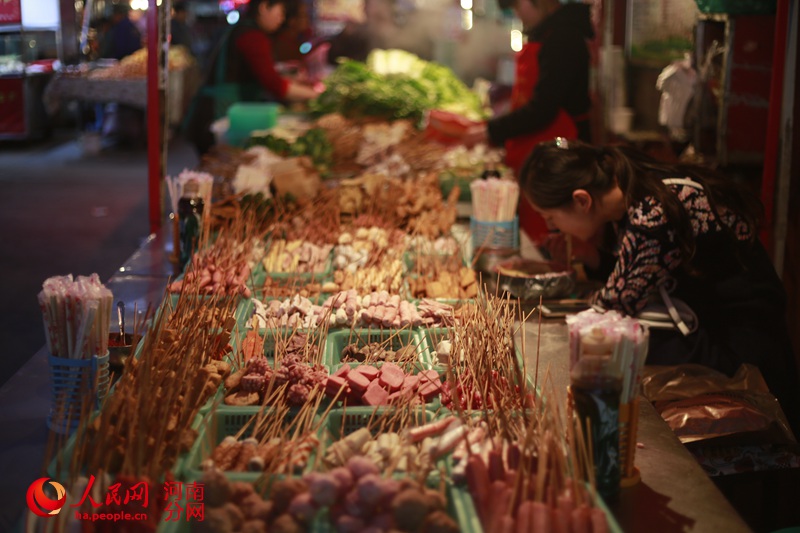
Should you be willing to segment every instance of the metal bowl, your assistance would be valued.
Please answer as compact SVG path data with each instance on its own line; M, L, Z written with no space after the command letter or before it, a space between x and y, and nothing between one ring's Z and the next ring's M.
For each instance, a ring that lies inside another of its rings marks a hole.
M545 300L567 298L575 287L575 278L573 272L567 270L564 265L548 262L535 261L518 258L514 258L495 265L494 270L497 275L498 290L524 301L537 301L540 297Z
M113 368L123 368L127 358L131 353L134 342L139 340L140 336L127 333L124 335L124 339L120 339L120 333L109 333L109 340L108 348L109 352L109 365Z
M478 271L494 275L497 266L512 259L521 259L519 255L519 250L514 248L482 248L474 253L478 256L474 258L474 268Z

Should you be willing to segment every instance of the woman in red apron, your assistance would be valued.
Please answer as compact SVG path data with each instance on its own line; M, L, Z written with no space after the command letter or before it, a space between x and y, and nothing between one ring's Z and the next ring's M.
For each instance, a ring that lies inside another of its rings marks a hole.
M588 4L567 4L562 6L557 0L511 0L514 5L506 5L500 0L501 7L513 7L528 36L528 41L516 57L516 77L512 92L511 111L507 114L488 121L485 130L473 142L486 141L495 146L506 146L506 164L518 174L526 157L538 143L560 137L589 141L589 54L586 41L594 36ZM520 226L534 242L541 242L548 232L546 224L525 199L521 197L519 206Z

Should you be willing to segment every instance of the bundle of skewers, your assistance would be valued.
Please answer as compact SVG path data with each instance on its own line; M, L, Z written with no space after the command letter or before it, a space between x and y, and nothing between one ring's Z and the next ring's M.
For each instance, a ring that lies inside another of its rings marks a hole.
M540 395L537 364L533 382L526 379L525 344L521 346L521 358L517 357L514 337L518 333L516 324L524 325L526 317L507 300L489 297L479 299L463 313L450 338L458 357L448 368L448 386L457 392L450 403L452 412L460 419L460 426L448 429L455 443L452 448L452 476L455 484L470 494L479 521L484 531L564 531L603 532L608 530L607 518L599 503L593 477L592 455L582 444L581 426L572 424L555 402L539 401ZM550 378L546 375L542 385L555 397Z
M199 411L216 392L232 367L229 363L215 359L219 332L225 329L225 319L234 313L231 301L213 298L209 301L192 298L184 300L182 295L173 309L167 308L152 317L148 311L145 321L152 320L142 341L138 356L126 359L124 372L98 414L85 412L68 448L64 449L61 437L53 436L48 443L48 459L52 456L51 475L62 482L76 505L89 481L86 476L94 476L94 489L104 496L113 483L120 483L124 491L134 485L151 492L151 502L160 501L148 509L146 523L137 523L132 531L154 531L161 519L163 504L157 496L164 480L174 479L181 456L188 451L197 438L197 428L204 422ZM142 502L128 501L121 505L109 499L99 508L92 507L87 499L80 512L140 512ZM213 306L229 306L212 315L210 322L200 318L207 316L205 308L209 303ZM65 530L64 521L74 519L74 513L60 513L61 530ZM103 502L102 497L95 497L95 502Z
M470 185L474 219L483 222L507 222L513 220L516 215L519 192L519 185L513 180L490 178L485 180L475 180Z
M169 195L171 207L174 213L178 213L178 203L181 198L187 196L202 198L206 207L211 205L212 190L214 182L213 176L205 172L198 172L185 169L177 176L167 176L165 179Z
M235 223L221 229L212 244L206 232L201 235L201 245L199 251L193 255L182 278L176 280L168 285L169 292L210 295L215 294L236 297L243 295L249 298L252 293L250 288L253 284L253 272L263 257L266 247L262 234L257 233L253 221L249 219L238 219Z
M39 305L42 312L45 329L45 337L49 353L56 357L76 359L89 359L95 355L102 356L108 351L109 328L113 298L112 292L102 284L97 273L87 277L81 275L74 279L72 275L51 277L43 282L43 289L38 296Z
M252 480L262 473L273 474L302 474L309 467L314 451L319 448L320 441L319 436L320 427L325 418L317 415L321 410L321 395L310 396L305 404L298 408L291 408L275 395L275 401L267 403L273 407L260 409L237 431L219 440L220 432L232 430L223 418L231 416L230 412L211 413L211 420L196 445L200 452L189 458L186 466L187 472L198 468L204 471L217 470L229 473L236 472L253 474ZM218 427L221 422L225 424L223 428Z
M648 330L636 319L624 316L614 311L602 313L590 309L567 318L569 337L570 363L574 367L582 352L582 344L595 337L601 337L612 346L611 356L612 374L622 378L622 386L619 404L628 404L637 396L640 388L642 371L646 360L649 335Z

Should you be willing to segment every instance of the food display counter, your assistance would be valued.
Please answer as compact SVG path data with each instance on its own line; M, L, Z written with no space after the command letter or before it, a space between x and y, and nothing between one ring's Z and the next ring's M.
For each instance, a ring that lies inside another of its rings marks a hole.
M506 247L519 249L516 221L517 185L487 151L457 151L419 123L431 109L454 109L470 91L451 75L445 91L442 67L409 60L415 67L387 79L373 61L370 72L358 71L363 85L355 92L345 63L332 77L315 110L322 116L288 132L284 124L248 138L249 150L221 146L195 169L166 179L175 223L151 236L105 285L134 314L128 321L142 338L127 359L119 379L98 410L84 408L72 436L43 433L60 399L47 396L54 364L45 347L0 391L0 401L16 407L0 413L0 421L22 431L5 437L8 450L24 450L16 464L30 473L44 456L43 474L63 483L82 512L56 519L64 528L83 520L102 521L148 504L135 489L159 493L137 526L165 533L189 533L200 520L204 531L327 530L482 531L513 530L538 521L572 531L747 531L747 527L647 401L625 428L636 440L620 439L622 421L606 424L608 456L633 457L641 477L631 476L631 464L619 459L616 476L597 483L595 462L603 459L582 434L595 428L572 414L580 407L566 398L572 347L564 321L523 319L520 302L485 289L470 260L501 234L512 235ZM456 238L469 233L455 212L459 193L452 181L472 191L473 206L494 205L471 218L471 243ZM413 106L396 109L399 98L374 88L401 87L403 78L409 87L426 86ZM122 95L122 80L64 78L51 88L65 94L87 80ZM643 361L647 331L631 321L639 337L616 337ZM637 364L624 364L629 405L636 405ZM7 492L24 491L24 475L2 481ZM99 501L86 501L96 474L100 480ZM48 341L56 319L59 311L44 316ZM610 406L621 413L621 378ZM466 112L478 118L483 111L476 96ZM573 275L547 268L546 279ZM18 399L42 391L22 407ZM608 359L621 352L606 343ZM486 228L485 238L476 240L476 227ZM197 486L205 487L206 500L198 499Z
M147 108L146 78L115 79L109 78L93 78L83 75L69 75L59 74L53 78L44 91L44 100L48 113L54 114L69 101L79 101L93 103L117 103L143 110ZM191 95L196 74L194 70L188 69L170 71L168 78L167 103L165 108L168 112L169 121L172 126L179 125Z
M677 531L712 532L718 531L741 532L750 530L709 479L701 468L651 406L644 401L641 407L637 440L640 444L636 452L636 465L641 473L641 483L622 490L618 501L609 504L623 532ZM0 424L16 430L3 432L3 458L7 460L12 453L15 460L4 463L13 465L14 471L6 474L0 482L0 494L23 494L32 476L41 466L47 443L45 420L49 410L49 373L46 348L42 348L0 391L0 402L9 407L0 411ZM171 231L164 230L158 234L152 235L106 284L116 299L123 301L128 309L144 309L160 301L174 268L170 260L172 241ZM543 375L547 371L557 392L565 393L568 382L567 329L563 321L551 320L542 324L528 323L524 331L526 346L536 346L541 335L539 368ZM0 517L0 529L11 531L22 526L18 519L22 500L6 498ZM528 368L534 368L534 354L533 350L528 355ZM551 399L563 403L564 396Z

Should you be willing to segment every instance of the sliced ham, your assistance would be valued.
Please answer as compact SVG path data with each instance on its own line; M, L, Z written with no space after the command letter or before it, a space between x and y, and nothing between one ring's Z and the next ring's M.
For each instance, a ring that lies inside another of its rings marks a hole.
M364 404L371 406L386 405L388 402L389 392L384 389L376 379L370 383L363 395L361 399Z
M366 391L371 382L363 373L359 372L352 371L346 375L346 379L348 383L353 391L362 393Z
M381 368L380 379L381 384L388 390L392 392L399 390L403 385L405 378L405 372L397 365L393 363L384 363Z
M365 376L371 381L377 379L379 374L380 374L380 370L376 367L368 365L360 365L353 369L354 372L358 372Z

